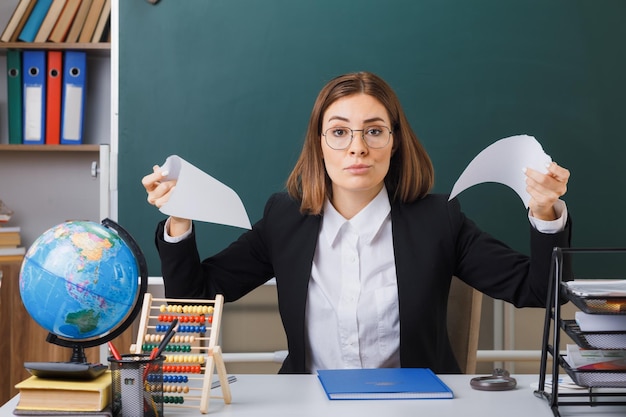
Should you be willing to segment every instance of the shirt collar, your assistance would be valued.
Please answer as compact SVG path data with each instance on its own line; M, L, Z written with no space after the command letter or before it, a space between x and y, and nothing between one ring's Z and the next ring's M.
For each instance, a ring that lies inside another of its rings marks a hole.
M391 208L387 192L384 186L373 200L350 220L346 220L334 207L328 199L325 202L323 214L323 221L321 233L331 247L334 245L338 237L343 226L348 222L357 232L361 240L366 244L370 244L377 235L390 212Z

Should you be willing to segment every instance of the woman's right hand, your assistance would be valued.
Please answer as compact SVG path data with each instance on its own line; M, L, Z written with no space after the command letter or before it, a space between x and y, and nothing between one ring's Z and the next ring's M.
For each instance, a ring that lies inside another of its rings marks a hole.
M142 183L147 193L147 199L148 203L160 208L168 201L172 192L176 185L176 180L163 180L167 173L161 170L160 166L156 165L153 168L153 173L147 175L142 178ZM175 237L189 230L191 226L191 220L170 216L168 235Z
M153 173L147 175L142 178L142 183L148 195L147 198L148 203L157 207L160 208L168 201L172 191L176 184L176 180L164 180L164 178L167 174L167 172L160 170L162 169L156 164L153 168Z

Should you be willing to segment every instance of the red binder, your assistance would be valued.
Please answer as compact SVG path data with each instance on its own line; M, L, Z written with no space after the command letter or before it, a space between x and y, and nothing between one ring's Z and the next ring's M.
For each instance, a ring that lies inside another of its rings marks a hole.
M46 114L46 127L45 144L54 145L60 144L61 118L61 114L62 104L61 100L62 84L62 69L63 57L61 51L48 51L47 76Z

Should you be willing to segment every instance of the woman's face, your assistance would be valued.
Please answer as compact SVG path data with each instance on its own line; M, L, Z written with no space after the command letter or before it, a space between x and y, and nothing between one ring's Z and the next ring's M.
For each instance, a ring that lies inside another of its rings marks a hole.
M385 177L389 169L393 146L393 137L390 133L391 122L384 106L374 97L364 94L356 94L339 99L329 106L323 115L321 141L324 160L326 170L332 182L333 200L340 198L355 197L369 201L374 198L383 187ZM350 135L350 129L343 130L339 128L348 128L354 130L352 140L348 142ZM368 136L370 146L365 142L364 135ZM332 148L347 146L345 149L337 150Z

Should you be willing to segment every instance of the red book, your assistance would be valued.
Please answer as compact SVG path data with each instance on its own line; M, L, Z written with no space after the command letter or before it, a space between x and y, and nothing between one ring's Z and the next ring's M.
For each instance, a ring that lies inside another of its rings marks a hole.
M60 144L61 109L62 109L61 101L62 87L62 51L48 51L46 97L46 127L45 144L56 145Z

